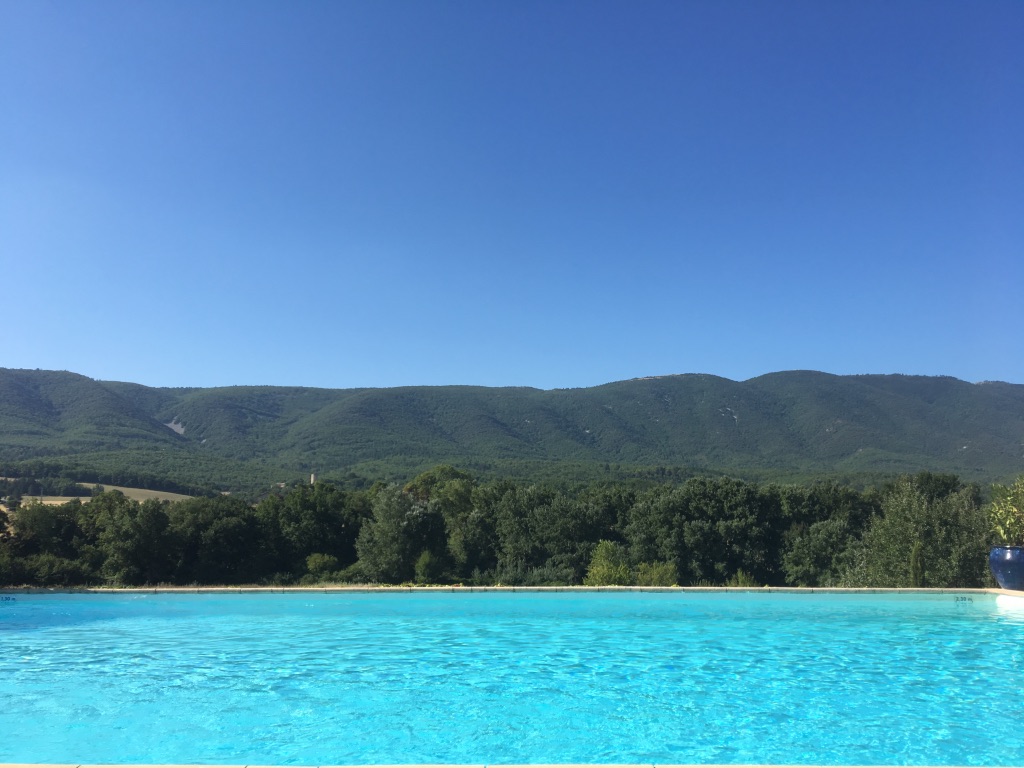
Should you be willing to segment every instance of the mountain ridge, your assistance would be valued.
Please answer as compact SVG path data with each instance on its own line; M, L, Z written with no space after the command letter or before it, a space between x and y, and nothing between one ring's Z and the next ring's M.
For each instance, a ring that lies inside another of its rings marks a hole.
M72 372L0 369L0 462L49 458L80 466L125 464L182 480L217 483L217 473L261 482L315 471L326 477L350 473L398 477L439 463L470 464L497 475L533 463L557 473L559 466L684 467L694 471L779 474L892 473L926 470L954 472L974 481L1004 479L1024 469L1024 385L897 374L838 375L812 371L779 371L738 382L711 374L676 374L635 378L591 387L564 389L454 385L335 389L279 386L188 387L166 388L91 379Z

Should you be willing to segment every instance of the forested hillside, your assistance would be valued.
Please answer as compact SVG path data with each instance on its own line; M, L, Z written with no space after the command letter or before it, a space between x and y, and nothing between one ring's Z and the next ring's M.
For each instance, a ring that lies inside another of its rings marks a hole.
M1024 467L1024 386L1001 383L972 384L950 378L889 375L838 376L802 371L776 373L741 382L698 374L635 379L585 389L551 390L458 386L335 390L291 387L155 388L129 383L96 381L73 373L0 369L0 469L12 474L58 475L130 486L162 481L223 490L256 489L315 473L331 479L366 477L406 480L436 463L451 463L487 477L613 479L642 475L658 480L721 472L754 479L877 476L922 471L950 472L981 483L1010 478Z

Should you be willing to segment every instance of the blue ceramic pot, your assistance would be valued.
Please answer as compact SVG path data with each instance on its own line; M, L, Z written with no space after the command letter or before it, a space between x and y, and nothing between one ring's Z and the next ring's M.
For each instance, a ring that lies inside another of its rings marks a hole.
M991 571L1000 587L1012 590L1024 590L1024 547L1018 546L1005 546L1001 547L993 547L990 552L989 563Z

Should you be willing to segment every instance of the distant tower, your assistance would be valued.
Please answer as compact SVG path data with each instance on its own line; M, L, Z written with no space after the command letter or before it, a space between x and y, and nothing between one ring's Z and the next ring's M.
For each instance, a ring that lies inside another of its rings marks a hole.
M310 485L314 485L316 481L316 475L315 473L311 473L310 478Z

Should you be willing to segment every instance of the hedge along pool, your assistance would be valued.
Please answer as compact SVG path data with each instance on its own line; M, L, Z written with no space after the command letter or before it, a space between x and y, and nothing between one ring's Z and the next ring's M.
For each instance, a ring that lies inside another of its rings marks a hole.
M71 763L351 764L460 763L695 763L891 765L1023 765L1024 754L1024 599L987 594L591 593L372 593L3 595L0 604L0 762Z

